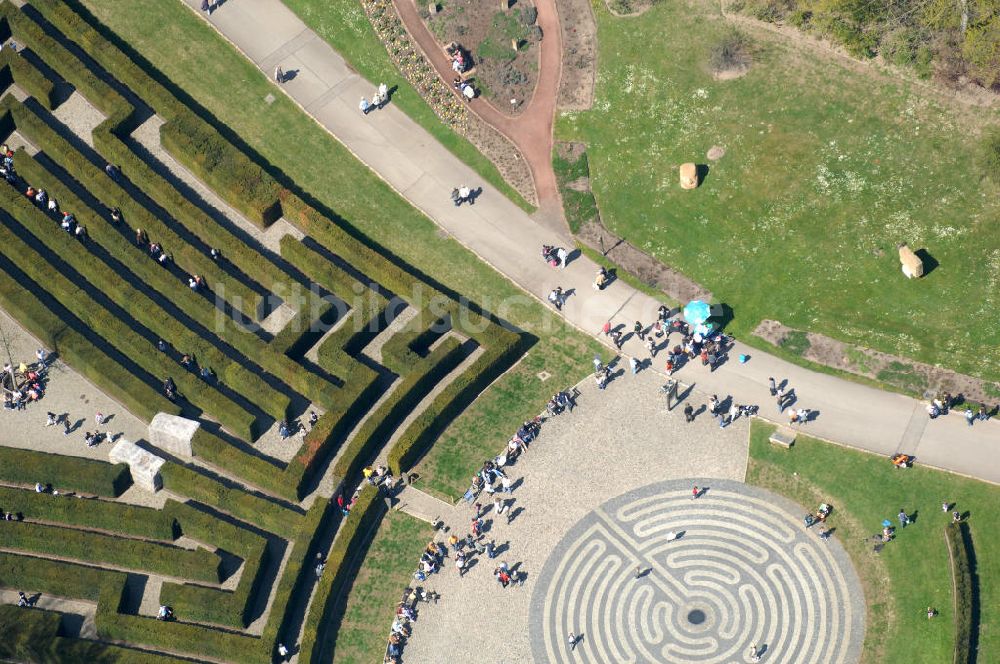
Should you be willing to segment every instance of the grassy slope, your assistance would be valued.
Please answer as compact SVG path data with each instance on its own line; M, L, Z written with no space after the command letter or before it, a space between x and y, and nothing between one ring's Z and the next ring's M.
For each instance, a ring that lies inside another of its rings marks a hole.
M348 594L346 607L338 630L333 661L342 664L365 664L375 661L385 649L396 606L404 589L410 584L420 556L432 533L432 529L428 524L401 512L391 511L383 519Z
M285 4L297 14L303 22L334 47L362 76L371 81L383 81L400 87L392 96L392 102L418 123L447 148L522 208L530 212L534 209L504 181L496 167L469 142L444 125L411 85L402 77L374 32L358 0L284 0Z
M697 280L735 308L734 332L745 335L764 317L867 346L989 378L1000 379L1000 326L988 325L1000 303L1000 191L978 178L971 163L981 125L1000 122L1000 112L945 107L900 84L889 84L777 42L764 42L747 77L716 83L706 70L707 51L727 25L678 0L664 0L638 19L615 19L597 2L600 69L594 107L588 112L562 114L557 124L557 138L587 142L592 182L604 222L614 231ZM900 274L895 245L902 241L928 250L941 265L922 280L908 281ZM728 150L696 192L680 190L676 166L685 161L704 162L707 150L717 143Z
M156 0L85 0L84 4L109 27L126 38L132 46L196 100L307 191L400 257L432 275L436 280L541 339L531 349L530 361L521 362L453 424L417 471L459 494L482 459L494 454L528 413L540 411L557 386L574 383L587 373L598 343L567 327L541 303L525 294L455 241L442 237L433 223L396 194L282 94L270 106L263 99L274 90L268 79L181 3ZM479 413L489 411L493 438L483 434ZM542 367L554 376L544 384L534 376ZM176 57L176 44L184 43L184 58Z
M954 636L950 566L943 529L950 517L941 513L941 503L945 500L956 503L956 509L971 513L970 522L978 565L981 599L980 661L993 661L1000 650L1000 620L994 607L1000 606L1000 541L995 537L1000 521L996 506L1000 500L1000 487L917 466L906 471L895 469L887 459L799 436L792 451L770 445L766 439L774 427L755 421L751 431L751 447L747 481L774 490L810 507L824 500L834 505L834 513L828 521L840 542L847 548L862 579L869 608L864 662L950 662ZM897 537L877 556L862 539L881 530L881 521L887 518L895 522L900 507L917 517L913 524L897 531ZM924 613L929 604L942 613L930 622Z

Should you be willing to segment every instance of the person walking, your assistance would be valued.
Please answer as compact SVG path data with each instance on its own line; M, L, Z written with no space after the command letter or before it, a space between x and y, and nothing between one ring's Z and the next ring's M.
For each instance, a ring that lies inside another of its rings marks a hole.
M700 494L700 488L696 485L692 488L692 492L691 499L694 500L698 498Z
M563 304L563 289L557 286L555 289L550 292L548 296L548 300L554 305L557 311L561 311L561 308Z
M610 332L610 336L617 350L621 350L623 343L623 335L621 331L617 329L615 329Z
M387 103L389 99L388 92L388 86L384 82L379 84L377 92L377 95L380 101L379 108L383 107Z
M785 398L785 392L784 388L780 387L776 389L776 390L774 395L776 399L776 404L779 412L783 411L783 405Z
M47 418L45 426L46 427L55 425L57 421L57 417L55 413L47 412Z
M641 341L645 341L645 332L644 327L640 321L636 321L634 325L633 331L637 338Z
M571 652L575 650L575 646L577 645L578 639L577 635L571 631L568 635L567 640L570 647Z
M280 65L275 67L274 74L274 78L275 82L279 84L283 84L285 79L285 75Z
M717 415L717 411L719 407L719 401L717 395L713 394L709 400L709 411L712 416Z
M768 380L769 391L771 396L774 397L776 396L777 392L776 382L774 377L769 377Z
M900 508L898 515L898 519L901 528L905 528L910 522L910 520L904 509Z
M640 367L640 363L634 355L629 361L631 371L634 376L639 372Z
M105 417L103 413L99 411L95 414L95 421L98 426L102 425L104 423Z
M67 415L63 421L64 429L64 436L69 434L71 430L71 428L68 415Z
M371 111L372 105L366 97L362 97L359 103L359 109L362 113L365 116Z
M971 408L966 408L964 415L968 426L972 427L975 419L974 413Z
M685 417L685 421L688 423L693 422L695 418L694 415L694 410L691 404L689 402L682 411Z

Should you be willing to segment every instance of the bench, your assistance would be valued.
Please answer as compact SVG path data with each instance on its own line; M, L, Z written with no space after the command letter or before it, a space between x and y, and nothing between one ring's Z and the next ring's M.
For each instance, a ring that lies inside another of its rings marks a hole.
M793 447L796 437L796 433L790 429L784 428L779 428L774 431L769 438L770 443L787 449Z

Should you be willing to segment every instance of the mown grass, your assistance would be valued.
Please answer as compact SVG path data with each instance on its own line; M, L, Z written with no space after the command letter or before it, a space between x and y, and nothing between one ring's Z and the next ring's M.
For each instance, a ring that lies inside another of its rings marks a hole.
M509 428L542 408L557 385L573 384L589 372L591 359L601 346L566 324L542 303L524 293L458 243L442 235L436 225L388 187L288 99L279 93L271 105L263 99L274 91L269 79L180 2L161 2L157 0L83 0L87 8L211 114L242 137L257 152L315 198L366 235L430 278L526 331L535 339L523 366L539 367L527 371L520 366L502 377L450 426L417 470L443 487L462 485L482 460L484 451L505 443ZM492 438L485 437L479 414L485 410L491 414ZM545 383L532 375L543 369L553 376ZM185 58L177 58L176 44L184 43ZM447 464L437 461L440 455L448 457Z
M983 126L1000 123L998 110L966 108L903 82L891 82L760 33L750 73L736 80L715 81L708 70L709 50L729 25L717 16L717 5L664 0L638 18L614 19L599 1L594 4L598 22L599 69L593 109L559 115L556 139L586 142L592 188L609 229L705 286L736 311L730 330L744 338L764 317L863 346L996 380L1000 377L1000 326L992 325L1000 298L1000 188L983 177L970 159L978 152ZM904 241L916 249L925 248L940 265L919 281L902 278L895 245ZM683 162L707 163L706 152L715 144L727 148L724 158L712 163L699 189L680 190L677 168Z
M1000 526L996 505L1000 499L1000 487L919 466L899 471L886 458L841 447L800 435L790 451L770 444L767 439L774 427L755 420L752 426L747 481L785 495L810 509L824 501L834 505L834 512L826 525L835 528L834 536L845 546L863 583L868 611L863 661L867 664L906 662L951 662L954 636L951 568L943 529L951 517L942 513L941 502L955 503L955 509L968 514L978 567L981 614L979 661L989 661L1000 648L1000 619L994 607L1000 606L1000 541L994 535ZM875 555L868 537L881 531L882 519L891 519L896 526L899 508L914 516L914 524L896 530L897 538ZM937 609L941 615L931 621L925 616L928 605Z
M285 4L309 27L338 51L345 60L364 77L376 84L382 82L399 87L392 96L392 102L418 123L443 145L524 210L531 212L534 208L529 204L504 180L495 166L467 140L443 124L415 89L402 77L375 33L358 0L283 0Z
M342 664L367 664L378 660L385 649L396 606L405 588L410 584L421 553L432 535L432 530L429 524L398 511L391 511L383 518L347 596L346 603L337 634L333 661Z

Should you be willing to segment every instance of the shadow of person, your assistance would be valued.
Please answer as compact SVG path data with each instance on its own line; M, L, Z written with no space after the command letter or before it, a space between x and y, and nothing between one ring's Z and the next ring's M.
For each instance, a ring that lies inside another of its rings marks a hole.
M296 69L288 70L283 72L282 82L288 82L294 80L298 74L300 70Z

